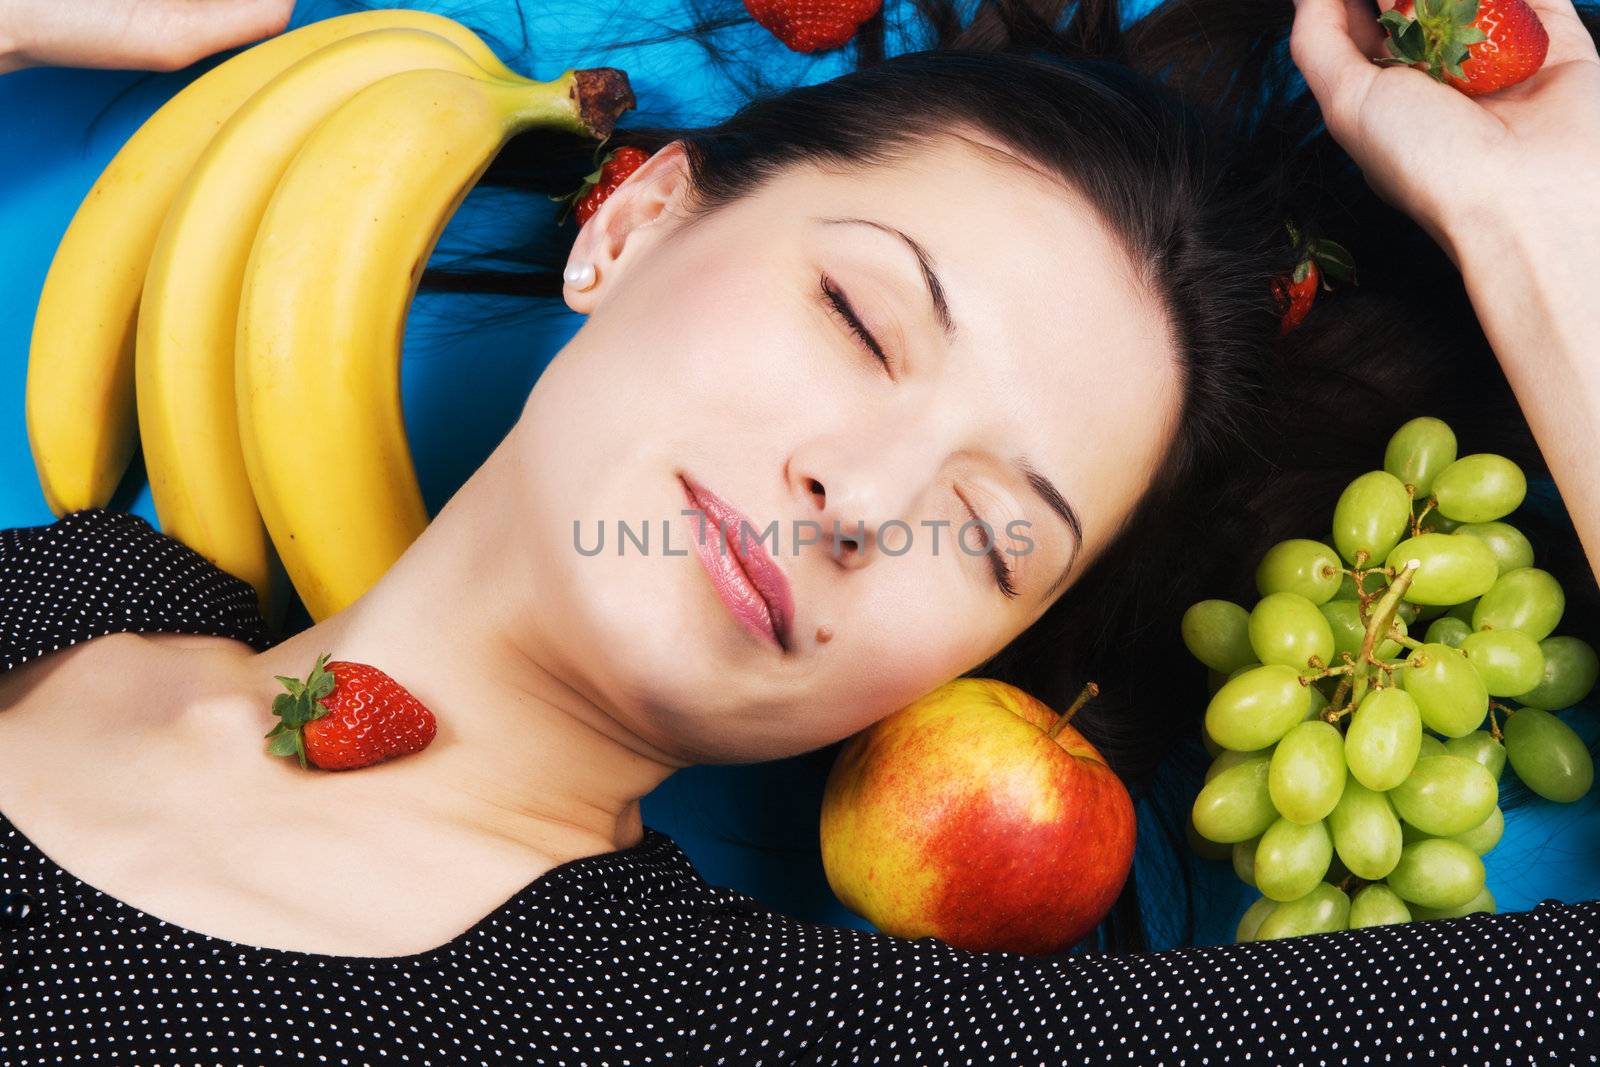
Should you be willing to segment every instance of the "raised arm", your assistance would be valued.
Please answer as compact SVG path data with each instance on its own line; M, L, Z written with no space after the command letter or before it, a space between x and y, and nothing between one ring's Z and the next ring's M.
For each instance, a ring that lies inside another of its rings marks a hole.
M180 69L211 54L278 33L285 27L294 9L292 0L0 0L0 74L31 66L67 66L168 71Z
M1593 37L1569 0L1530 0L1551 40L1542 69L1529 80L1487 96L1469 97L1415 69L1374 65L1384 40L1372 0L1297 0L1290 50L1320 106L1329 131L1359 164L1372 189L1431 233L1461 271L1472 305L1553 474L1592 566L1600 577L1600 344L1600 288L1591 265L1600 237L1600 64Z

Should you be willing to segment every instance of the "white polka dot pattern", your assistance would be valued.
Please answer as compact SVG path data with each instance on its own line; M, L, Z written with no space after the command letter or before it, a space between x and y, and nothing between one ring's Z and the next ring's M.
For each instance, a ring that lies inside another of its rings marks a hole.
M223 571L185 544L158 531L140 516L101 507L69 513L49 525L0 529L0 671L98 635L115 632L165 632L220 635L241 639L261 651L272 645L252 586Z
M336 957L253 947L184 930L102 893L58 867L0 814L0 1064L252 1065L273 1062L448 1065L1081 1064L1572 1064L1600 1062L1596 949L1600 904L1542 904L1532 912L1412 924L1265 943L1120 956L1080 955L1033 958L802 922L703 879L675 841L651 827L634 847L575 859L546 873L456 938L428 952L393 958ZM187 568L149 525L80 514L50 526L0 532L0 592L38 596L48 618L0 598L8 656L41 655L60 634L78 641L126 622L122 601L152 588L145 564L170 567L157 610L138 614L140 626L187 619L200 632L249 634L254 603L219 599L229 576ZM44 559L68 560L48 573L31 571ZM99 577L75 585L74 567Z

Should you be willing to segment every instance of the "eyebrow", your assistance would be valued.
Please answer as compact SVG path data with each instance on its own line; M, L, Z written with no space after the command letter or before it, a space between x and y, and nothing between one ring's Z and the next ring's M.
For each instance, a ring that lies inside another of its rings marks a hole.
M958 329L951 314L942 283L937 273L932 256L923 245L899 229L877 221L858 217L831 217L813 219L824 224L856 224L869 226L899 238L916 258L931 299L935 314L947 339L953 341Z
M1059 587L1071 571L1082 545L1083 536L1081 519L1075 509L1050 479L1035 467L1028 456L1014 457L1013 465L1024 477L1040 498L1062 519L1072 532L1074 540L1071 555L1057 578L1046 591L1044 595L1046 599Z

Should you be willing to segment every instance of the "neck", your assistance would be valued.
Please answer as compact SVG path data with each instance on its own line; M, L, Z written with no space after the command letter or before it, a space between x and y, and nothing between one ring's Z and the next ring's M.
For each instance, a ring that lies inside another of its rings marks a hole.
M545 852L573 856L631 846L642 834L639 800L685 762L658 749L583 690L582 664L559 665L542 635L559 622L540 615L538 590L518 587L505 570L514 518L507 514L512 449L504 441L377 584L350 607L243 661L243 669L258 680L264 724L271 725L270 697L283 689L275 674L305 678L318 655L368 663L390 674L435 713L438 736L423 752L352 772L372 787L394 788L410 811Z

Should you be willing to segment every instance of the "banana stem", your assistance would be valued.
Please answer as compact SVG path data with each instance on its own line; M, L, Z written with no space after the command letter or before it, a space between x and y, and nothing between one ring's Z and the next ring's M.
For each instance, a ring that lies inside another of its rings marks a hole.
M622 113L635 107L635 99L627 74L621 69L610 67L569 69L557 78L547 82L518 83L502 82L516 97L514 113L519 125L554 126L582 136L601 140L610 135Z

